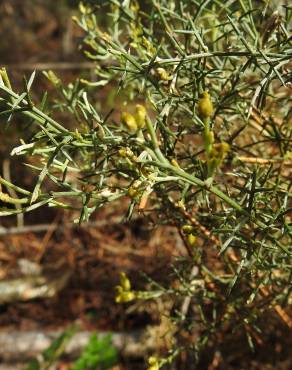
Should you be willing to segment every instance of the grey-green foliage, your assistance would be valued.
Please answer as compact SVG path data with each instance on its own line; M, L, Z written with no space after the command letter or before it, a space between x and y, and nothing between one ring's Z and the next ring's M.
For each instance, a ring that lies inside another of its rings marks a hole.
M291 73L289 69L291 58L291 7L285 6L276 14L267 1L206 1L186 0L120 1L112 0L80 6L81 14L76 21L85 33L83 51L96 64L94 81L79 79L66 86L51 72L46 73L61 96L48 110L45 96L38 109L29 97L33 76L26 82L24 93L15 93L2 70L1 99L2 114L9 122L15 113L25 115L32 128L32 136L14 150L12 154L32 156L39 160L29 167L39 176L34 191L27 191L0 178L2 186L11 187L21 195L21 199L2 196L1 200L11 205L0 209L3 216L20 212L12 207L20 202L23 212L46 205L80 210L79 222L86 221L96 209L125 197L129 200L128 218L138 208L149 207L156 222L174 225L180 230L187 224L193 227L192 235L198 237L195 249L187 233L182 232L188 254L187 261L175 267L176 278L184 284L184 289L164 291L179 301L190 293L195 308L194 317L177 316L177 326L188 324L188 330L193 331L193 320L201 324L202 336L196 343L196 349L211 337L215 338L224 325L238 325L251 338L257 330L257 318L272 305L282 321L291 324L282 309L289 301L291 274L291 184L288 176L291 163L291 112L290 105ZM147 110L148 116L140 129L134 130L121 123L120 114L124 111L135 115L134 106L137 102ZM198 114L197 105L201 93L208 90L215 108L212 116L204 119ZM115 112L102 110L94 89L102 95L104 89L115 89ZM70 126L53 120L55 109L70 116ZM190 273L194 260L198 267L196 278L200 283L194 292ZM55 191L46 192L45 179L55 184ZM219 151L223 144L230 148L228 154ZM207 302L213 313L210 318L205 311Z

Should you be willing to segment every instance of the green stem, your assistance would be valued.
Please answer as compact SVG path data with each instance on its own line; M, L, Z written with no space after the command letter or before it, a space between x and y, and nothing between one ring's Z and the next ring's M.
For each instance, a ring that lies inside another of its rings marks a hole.
M21 102L28 106L29 111L25 111L22 113L32 118L42 124L46 123L46 122L50 124L55 129L64 133L68 133L69 131L53 119L43 112L37 108L33 106L33 107L29 106L27 101L23 99ZM0 88L0 89L15 99L19 99L20 96L7 87L2 84L1 83ZM8 105L13 106L12 102Z
M155 131L152 123L148 116L147 118L146 116L146 125L148 132L150 136L154 151L157 156L157 157L162 163L167 164L169 163L162 153L159 147L159 145Z
M206 182L194 176L189 174L183 170L169 164L158 164L158 166L167 169L176 174L180 177L183 178L189 182L209 191L214 194L216 195L223 200L233 208L237 210L241 213L249 217L250 217L250 214L235 201L233 200L228 196L216 187L211 185L212 186L208 186Z
M28 191L17 186L6 180L0 176L0 184L4 185L7 188L9 188L17 192L28 196L31 195L31 192Z
M195 60L203 58L212 58L216 56L219 57L226 57L230 58L235 57L243 57L252 58L250 57L259 58L263 56L260 52L240 51L232 51L228 52L222 51L217 51L215 52L206 52L194 54L187 55L182 58L170 58L160 59L155 61L156 65L173 64L184 64L189 62ZM272 58L276 58L276 60L273 59L272 61L278 61L287 60L291 58L290 54L284 55L286 54L266 53L266 57ZM146 62L141 65L144 68L149 66L150 62ZM266 60L260 61L263 64L268 64Z
M21 204L25 204L29 203L29 198L20 198L22 199L14 198L10 197L8 194L0 192L0 201L2 201L2 202L16 205Z

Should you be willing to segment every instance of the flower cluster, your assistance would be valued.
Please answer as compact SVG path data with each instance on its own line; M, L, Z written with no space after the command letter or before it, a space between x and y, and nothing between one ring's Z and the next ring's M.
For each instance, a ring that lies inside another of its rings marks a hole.
M214 134L210 127L209 121L213 114L214 110L212 102L209 93L205 90L198 102L197 109L198 116L201 118L205 125L204 130L203 137L205 152L207 159L208 177L211 177L216 169L221 165L227 153L228 153L230 149L230 145L224 142L214 144Z
M116 303L124 303L129 302L135 299L136 298L136 294L131 288L131 284L129 279L125 273L121 271L120 276L120 284L115 287L116 291L116 295L115 299Z
M209 174L212 175L215 169L219 167L230 150L230 146L228 143L222 142L221 143L217 143L213 145L211 150L207 161L208 171Z
M137 104L136 107L135 111L135 115L131 115L133 114L127 112L123 112L121 116L121 120L123 124L130 133L133 134L144 127L146 122L147 114L145 107L143 105Z
M209 95L208 91L203 91L202 96L199 100L198 103L197 109L199 117L204 121L208 120L212 116L213 112L214 111L212 102Z

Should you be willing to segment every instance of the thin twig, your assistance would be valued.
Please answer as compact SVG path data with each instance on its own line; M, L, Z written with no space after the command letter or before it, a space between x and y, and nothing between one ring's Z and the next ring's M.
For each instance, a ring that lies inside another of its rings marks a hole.
M254 157L250 157L240 156L236 158L242 162L255 164L264 165L269 165L275 163L281 163L281 165L286 166L292 166L292 161L284 159L285 158L269 159Z
M10 161L9 159L5 159L3 162L3 175L6 180L11 183L10 168ZM20 213L16 215L17 219L17 226L20 227L24 226L24 215L21 213ZM18 198L18 196L14 188L12 187L7 187L7 191L9 192L10 196L14 198ZM21 207L19 204L15 204L15 208L20 211ZM1 188L0 190L1 192Z

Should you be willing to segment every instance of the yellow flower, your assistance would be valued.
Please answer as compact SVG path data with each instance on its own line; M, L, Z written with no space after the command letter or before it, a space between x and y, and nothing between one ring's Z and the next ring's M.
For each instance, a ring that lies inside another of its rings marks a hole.
M138 189L133 188L135 187L130 187L128 190L128 194L130 198L135 199L139 194L139 193Z
M136 16L140 8L139 3L135 0L134 0L131 5L130 7L133 12L133 14L134 12Z
M212 175L215 169L219 167L222 163L223 161L230 149L230 147L228 143L223 142L221 143L213 144L213 145L209 153L209 155L207 161L209 175Z
M130 148L126 147L124 148L120 148L118 152L120 156L124 158L128 158L131 159L136 158L136 157Z
M195 247L196 239L197 239L195 235L191 233L189 234L188 234L187 238L189 245L193 247L194 245Z
M82 2L80 2L79 5L79 10L81 13L82 14L89 14L91 10L91 9L86 3L86 5Z
M125 112L123 112L121 118L122 123L126 126L130 133L135 133L137 130L138 128L135 117L129 113Z
M143 193L145 189L145 186L144 186L142 181L138 180L135 180L132 184L128 189L128 194L130 197L131 198L135 200L139 200Z
M222 142L223 143L218 143L213 145L210 154L210 159L219 160L220 162L224 159L226 155L229 151L230 149L230 147L228 143Z
M167 81L172 79L172 76L163 68L160 67L156 69L156 71L158 75L161 80Z
M194 227L191 225L186 224L182 226L182 229L183 233L187 235L192 233L194 231Z
M156 51L156 50L152 43L146 38L143 35L142 38L142 45L146 48L147 52L151 54L152 56Z
M143 105L137 104L136 107L136 113L135 117L136 123L139 129L143 128L145 126L146 122L147 112L144 106Z
M149 357L148 361L149 367L148 366L147 370L159 370L159 363L158 359L154 356L150 356L152 357Z
M115 302L118 303L124 303L129 302L135 299L136 298L136 294L135 292L131 290L131 285L130 281L127 276L124 272L120 272L120 284L115 287L116 291Z
M171 162L172 165L178 168L180 168L180 167L178 163L175 159L172 159Z
M208 119L212 116L213 112L213 105L211 101L209 93L206 91L205 90L202 94L202 97L199 99L197 109L199 117L203 120L207 120Z
M118 303L126 303L131 301L135 299L136 297L135 293L131 291L127 292L128 291L124 291L121 289L117 289L122 287L118 286L116 287L117 293L115 298L115 302Z

